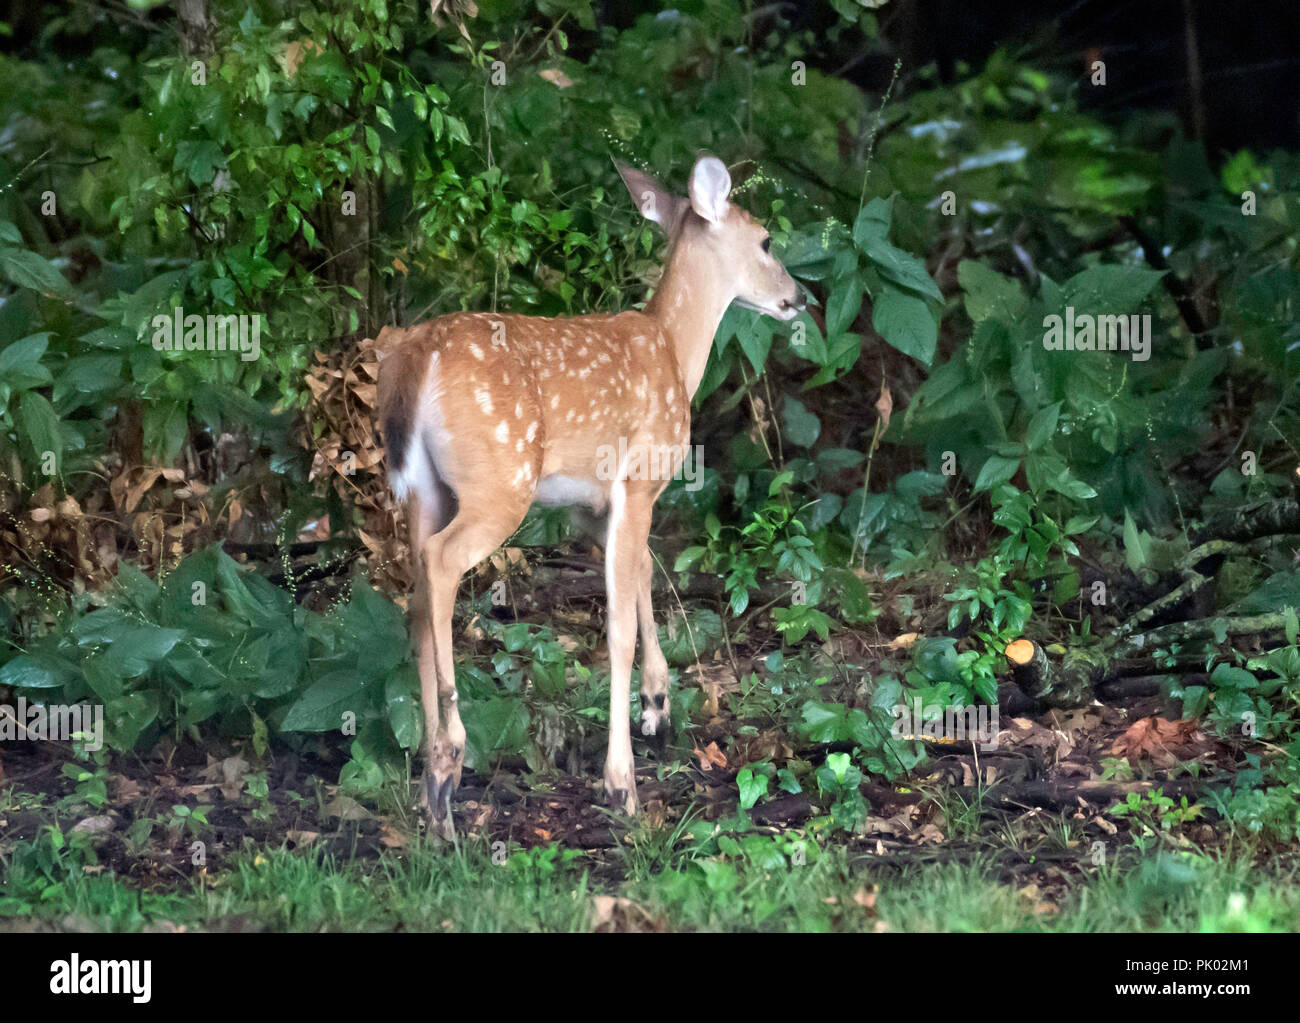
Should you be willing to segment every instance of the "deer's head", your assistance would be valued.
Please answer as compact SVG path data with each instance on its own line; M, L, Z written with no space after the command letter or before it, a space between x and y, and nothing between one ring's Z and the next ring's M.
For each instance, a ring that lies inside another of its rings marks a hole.
M716 275L726 295L738 304L781 320L790 320L804 307L800 288L779 261L770 252L769 232L750 214L728 200L732 185L728 170L719 158L706 155L698 159L691 173L686 197L673 196L653 177L628 166L615 164L643 216L661 226L670 240L670 262L683 245L689 248L694 272Z

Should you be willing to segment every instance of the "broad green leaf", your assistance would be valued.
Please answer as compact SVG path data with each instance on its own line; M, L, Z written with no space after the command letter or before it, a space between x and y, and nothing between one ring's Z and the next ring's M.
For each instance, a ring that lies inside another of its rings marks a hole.
M31 335L13 342L0 351L0 386L6 386L14 390L24 390L49 384L53 379L49 369L40 362L47 349L50 332Z
M958 281L963 290L966 310L971 320L978 324L985 320L998 320L1004 323L1015 323L1027 307L1028 301L1018 281L1002 275L980 263L972 260L963 260L958 266Z
M359 717L364 704L364 682L355 670L344 669L330 672L311 685L291 707L281 726L284 731L322 732L343 727L345 713L352 712Z
M750 768L746 767L739 771L737 777L737 783L739 790L739 804L741 810L749 810L767 793L769 780L765 774L755 772Z
M826 332L829 337L843 333L851 326L861 307L863 296L863 286L860 276L855 271L837 278L832 285L826 308Z
M928 367L933 359L937 343L938 324L925 300L892 287L886 287L875 302L873 310L873 326L891 346Z
M1065 307L1074 307L1076 314L1102 314L1125 315L1136 313L1141 303L1157 285L1165 273L1141 267L1106 264L1087 268L1062 284L1062 301Z
M67 299L72 297L72 288L60 272L48 261L36 253L25 249L0 247L0 272L18 286L28 288L47 296Z
M893 196L888 199L875 198L863 207L855 220L852 233L854 242L858 248L865 251L869 244L888 239L892 218Z
M816 441L820 433L821 425L817 416L809 411L803 403L793 397L786 397L784 407L785 436L792 443L801 447L811 447Z
M403 749L418 750L422 735L422 721L421 710L416 694L417 680L413 664L404 665L389 676L385 686L385 697L390 725L399 744Z
M1020 465L1020 459L1003 457L998 455L993 455L986 461L981 469L973 488L976 493L991 489L998 484L1007 482L1014 476Z
M68 659L37 651L17 655L0 667L0 684L18 689L52 689L61 687L74 680L78 673L77 665Z
M63 441L58 417L48 400L35 391L27 391L22 396L20 407L21 429L29 444L38 465L43 465L49 453L53 453L55 474L61 473L63 452Z
M1060 401L1037 411L1031 419L1027 428L1025 444L1029 451L1036 451L1044 446L1055 434L1062 405Z
M896 247L884 239L871 239L863 250L868 259L874 264L881 274L895 283L919 293L938 302L943 302L943 296L926 269L923 261L910 253Z

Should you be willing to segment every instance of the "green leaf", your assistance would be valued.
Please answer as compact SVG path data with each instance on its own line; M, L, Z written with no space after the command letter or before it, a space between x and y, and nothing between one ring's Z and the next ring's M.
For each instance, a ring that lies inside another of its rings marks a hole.
M875 302L873 312L873 326L891 346L927 366L932 362L937 344L938 324L927 303L922 298L887 286Z
M52 374L40 361L47 349L50 332L31 335L13 342L0 351L0 387L7 386L16 391L47 385L52 382Z
M917 257L893 245L883 236L868 235L860 246L865 255L883 275L897 284L917 292L938 302L943 302L943 296L925 268L924 262Z
M101 355L85 355L74 358L60 374L54 386L53 395L55 402L75 393L90 394L113 389L122 383L121 371L124 357L116 354Z
M674 564L674 572L681 572L687 570L699 560L705 552L706 548L702 546L690 546L683 550L678 556Z
M34 290L48 296L67 299L72 297L73 291L67 280L51 263L35 252L18 248L0 247L0 271L16 285Z
M281 726L284 731L321 732L341 728L345 711L360 715L364 694L364 680L353 669L331 671L311 685L291 707Z
M997 320L1008 324L1016 321L1026 309L1028 302L1018 282L972 260L963 260L958 266L958 281L965 294L964 300L967 314L977 324L985 320Z
M1126 509L1123 530L1123 539L1125 550L1125 559L1130 570L1136 575L1147 564L1149 555L1150 538L1144 534L1140 534L1130 514Z
M390 725L399 745L405 750L418 750L422 735L422 716L416 693L417 678L414 667L408 664L390 675L385 685L385 697Z
M840 741L849 737L848 725L845 719L845 709L843 705L809 700L801 709L802 720L799 724L799 729L813 742L823 743Z
M1244 669L1225 663L1221 663L1215 668L1210 677L1210 681L1217 687L1229 688L1239 690L1250 690L1259 686L1254 674Z
M173 165L174 170L185 170L191 182L195 185L203 185L212 181L218 168L224 165L225 157L220 146L212 140L193 141L187 140L178 143Z
M1014 476L1020 465L1020 459L993 455L986 461L981 469L974 486L974 492L982 492L1009 480Z
M1139 267L1106 264L1089 267L1062 284L1062 302L1064 306L1073 306L1077 314L1093 314L1106 313L1124 315L1136 312L1139 305L1161 280L1165 272Z
M1056 433L1062 402L1057 402L1036 412L1031 419L1026 432L1026 446L1029 451L1035 451L1043 447L1052 437Z
M63 450L63 442L58 417L49 401L37 392L29 391L22 395L20 410L22 432L30 444L35 462L39 465L43 463L49 451L54 454L54 470L56 474L61 473Z
M846 774L851 763L851 759L847 753L837 752L828 755L825 762L827 766L835 776L837 782L843 785Z
M792 275L807 280L823 280L830 274L833 263L833 255L827 244L826 228L816 225L793 236L781 253L781 260Z
M34 651L13 658L0 668L0 685L25 689L52 689L61 687L77 678L77 668L74 663L64 658Z
M767 793L769 782L767 776L761 773L756 773L751 769L747 767L738 771L737 780L740 796L739 803L741 810L749 810Z
M159 716L159 695L155 692L131 692L105 705L105 721L110 747L120 750L130 750L134 748L141 734Z
M1069 536L1077 535L1085 532L1093 527L1099 520L1099 516L1085 516L1075 515L1068 520L1063 531L1064 535Z
M821 426L820 421L816 415L808 411L805 405L797 399L787 396L784 405L785 436L790 442L801 447L811 447L816 441L820 433Z
M840 334L847 330L856 317L862 305L863 293L863 284L858 274L854 271L836 279L833 283L826 307L827 336L832 336Z
M877 198L866 204L860 211L854 223L852 234L854 242L859 249L865 250L869 244L887 239L891 225L893 200L892 196L888 199Z

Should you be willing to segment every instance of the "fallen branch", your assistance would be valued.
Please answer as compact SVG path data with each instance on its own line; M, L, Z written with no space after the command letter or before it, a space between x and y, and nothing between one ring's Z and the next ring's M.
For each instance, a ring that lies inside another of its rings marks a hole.
M1243 636L1282 632L1286 625L1284 612L1271 612L1263 614L1244 616L1225 616L1174 623L1153 629L1130 638L1112 652L1111 657L1116 660L1137 659L1150 650L1209 639L1220 641L1230 636Z
M1265 536L1300 533L1300 500L1294 495L1273 500L1251 504L1214 519L1192 534L1192 543L1197 546L1215 538L1233 541L1246 541Z

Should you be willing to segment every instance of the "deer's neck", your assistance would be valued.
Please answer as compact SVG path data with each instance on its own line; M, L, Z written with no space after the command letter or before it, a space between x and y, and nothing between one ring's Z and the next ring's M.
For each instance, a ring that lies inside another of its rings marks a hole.
M658 320L672 343L688 394L693 397L701 382L719 323L735 295L707 252L692 244L689 236L677 238L668 257L658 286L645 308L645 313Z

